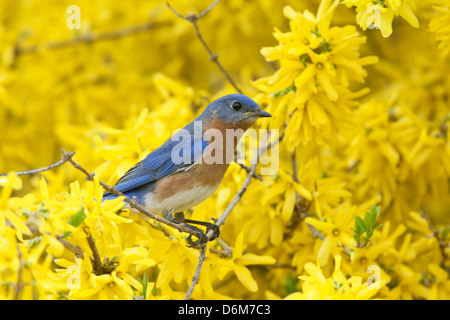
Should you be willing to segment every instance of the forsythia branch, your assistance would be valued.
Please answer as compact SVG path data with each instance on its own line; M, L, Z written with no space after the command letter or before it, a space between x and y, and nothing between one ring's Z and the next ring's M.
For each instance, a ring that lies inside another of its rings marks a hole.
M93 33L89 33L76 37L69 39L57 41L51 41L41 45L31 45L21 46L17 44L14 52L16 57L25 54L38 52L44 50L50 50L63 48L67 47L74 46L85 43L89 43L107 40L113 40L139 33L147 31L153 28L156 23L152 21L125 27L113 31L97 34Z
M225 223L225 221L242 197L246 191L251 181L255 176L256 168L259 161L259 155L265 151L271 148L274 144L279 143L282 137L279 137L275 142L270 142L270 136L267 136L261 144L262 145L259 149L255 154L253 158L252 165L249 171L247 171L247 176L241 187L231 202L221 216L216 220L215 224L219 227ZM205 253L206 255L207 242L200 245L200 253L198 265L191 284L187 293L184 299L188 300L198 282L199 277L200 273L203 263L206 258ZM212 237L214 232L211 230L205 235L209 240Z
M434 238L435 238L438 243L442 258L440 264L440 266L450 274L450 270L446 267L446 261L449 257L446 250L449 246L449 244L444 241L441 237L440 231L432 226L431 222L427 214L425 214L421 209L422 214L428 225L428 227L432 233Z
M142 207L135 201L127 197L126 195L112 187L106 184L99 180L100 185L106 190L119 196L124 197L124 201L128 203L132 208L137 210L147 216L153 219L170 226L182 232L191 234L200 238L202 236L200 233L201 231L197 232L193 230L186 227L184 223L177 224L157 215L150 212L146 210ZM73 167L79 170L85 174L88 180L92 181L93 179L94 173L91 174L88 172L71 158L69 160ZM63 150L62 150L63 154L67 153Z
M55 235L57 240L61 242L65 248L69 250L74 253L77 258L82 258L84 254L82 249L79 247L70 243L70 242L65 239L64 238L64 237L59 235Z
M19 266L17 274L17 282L14 286L14 300L18 300L19 295L22 287L23 287L24 283L22 283L22 271L24 266L24 262L22 257L22 253L18 245L17 244L17 249L19 261Z
M177 11L170 5L168 1L165 2L167 6L175 15L184 20L191 22L196 32L198 38L208 53L209 55L209 59L217 65L228 81L235 89L238 92L242 94L242 90L238 87L233 79L220 62L219 62L217 53L213 53L207 44L202 35L198 27L197 22L199 19L203 17L213 9L221 0L217 0L213 3L206 9L198 15L194 14L189 14L184 16Z
M19 175L29 175L38 173L50 170L62 165L68 161L74 156L75 152L67 152L69 153L64 153L64 154L61 160L55 163L43 168L35 169L21 172L17 172L14 174ZM6 173L0 173L0 176L4 176L9 175Z
M93 259L91 259L91 264L92 262L94 272L96 275L100 275L105 274L105 271L103 267L101 258L98 251L95 241L91 233L85 230L86 236L88 243L93 255Z
M185 296L184 300L188 300L192 293L196 285L198 284L200 272L202 268L204 260L206 259L206 256L207 242L200 244L200 248L199 261L197 266L196 271L192 279L192 281L188 290Z

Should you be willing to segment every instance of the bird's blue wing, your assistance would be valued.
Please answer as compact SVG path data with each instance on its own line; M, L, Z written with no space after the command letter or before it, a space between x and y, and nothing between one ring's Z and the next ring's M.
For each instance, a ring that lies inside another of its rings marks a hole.
M153 189L151 185L155 183L158 179L171 175L179 171L188 169L202 154L204 150L208 145L208 141L199 139L191 135L186 139L182 139L181 141L169 140L151 153L144 159L138 163L122 176L113 188L125 194L130 191L136 191L141 190L143 186L151 187L149 191ZM115 198L116 195L106 191L103 198Z

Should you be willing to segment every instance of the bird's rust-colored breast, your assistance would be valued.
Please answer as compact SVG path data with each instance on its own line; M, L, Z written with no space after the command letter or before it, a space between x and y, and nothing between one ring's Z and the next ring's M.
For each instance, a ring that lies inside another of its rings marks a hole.
M247 128L251 126L251 122L236 125L223 122L215 117L211 119L203 122L203 130L204 132L211 128L215 129L216 133L220 132L222 139L212 139L204 153L202 158L197 161L189 170L184 171L180 171L170 176L163 178L156 182L153 192L153 199L160 201L170 197L179 192L202 186L209 186L214 189L219 185L223 178L229 165L233 159L232 155L242 134ZM227 129L240 130L236 135L227 134ZM216 155L216 153L221 151L222 157ZM215 157L215 161L211 161L211 157ZM207 135L205 139L211 139ZM232 139L236 141L226 141ZM226 149L231 147L231 151Z

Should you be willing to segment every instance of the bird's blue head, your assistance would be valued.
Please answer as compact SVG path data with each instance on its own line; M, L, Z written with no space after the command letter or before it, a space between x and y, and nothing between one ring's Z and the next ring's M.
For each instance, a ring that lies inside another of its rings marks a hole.
M241 94L231 94L222 97L210 103L204 111L201 116L205 118L216 118L220 121L237 126L243 125L242 126L246 127L250 125L260 117L271 117L270 113L263 111L257 103L245 95Z

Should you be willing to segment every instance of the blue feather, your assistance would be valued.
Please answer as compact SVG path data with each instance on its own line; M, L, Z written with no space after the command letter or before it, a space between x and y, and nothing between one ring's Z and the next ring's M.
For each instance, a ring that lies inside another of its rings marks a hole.
M260 117L270 117L271 115L260 108L257 103L245 95L239 94L230 94L222 97L210 103L199 117L193 121L158 148L151 153L144 159L133 167L120 178L114 188L130 197L136 196L139 203L142 203L144 195L152 192L155 184L160 179L171 175L181 170L188 170L202 155L209 142L202 139L203 133L203 128L198 129L197 124L201 126L205 120L208 122L213 119L217 119L223 123L232 125L234 127L240 124L244 124L248 126L249 121L254 121ZM117 198L115 194L107 192L104 195L104 199Z
M175 135L141 161L134 166L119 179L114 188L119 191L130 197L137 196L138 203L142 201L142 197L153 190L154 185L158 179L169 176L181 170L186 169L201 157L209 142L201 138L203 137L194 135L194 123L192 122L183 129L185 130ZM103 199L113 199L117 197L114 193L105 192Z

